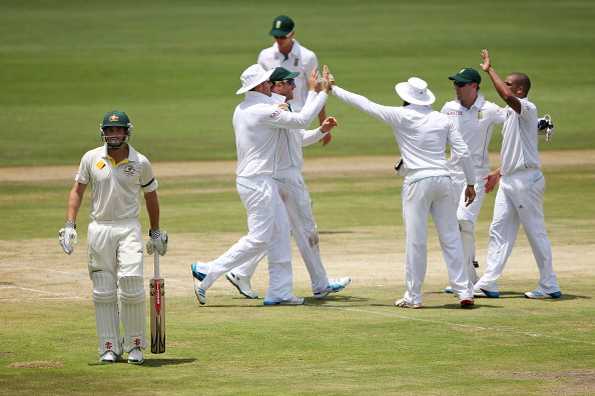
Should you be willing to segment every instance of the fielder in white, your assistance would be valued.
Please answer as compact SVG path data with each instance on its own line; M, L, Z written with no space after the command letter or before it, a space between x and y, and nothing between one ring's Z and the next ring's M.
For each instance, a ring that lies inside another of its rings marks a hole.
M115 363L124 352L128 352L128 363L142 364L144 359L142 350L146 347L146 332L145 294L143 280L143 250L139 217L139 191L143 190L151 228L149 232L150 239L146 246L150 253L154 249L163 256L167 249L167 233L159 231L159 203L157 193L158 184L154 177L150 161L127 143L132 131L132 125L125 112L113 111L105 115L101 124L101 135L106 144L84 154L69 197L66 224L59 232L59 241L65 253L71 254L77 240L76 219L87 185L92 185L91 221L88 227L89 274L93 284L93 297L96 313L96 323L99 346L100 362ZM120 321L124 328L124 338L120 338ZM118 293L120 306L118 310Z
M499 297L497 282L502 273L517 236L519 225L523 225L539 269L540 277L537 289L525 293L526 297L531 299L560 298L562 295L553 269L551 247L545 227L543 208L543 195L545 188L545 180L540 168L537 126L538 122L536 106L527 99L531 84L528 76L522 73L512 73L503 81L492 67L488 51L483 49L481 67L489 76L498 93L507 104L506 111L506 119L502 130L503 138L500 156L501 167L489 175L486 185L488 192L501 179L496 198L492 223L490 229L486 271L475 285L475 291L478 296Z
M464 68L449 78L453 83L457 99L444 104L441 112L447 115L461 135L468 147L474 167L476 176L475 185L476 195L475 199L470 205L466 204L464 191L467 183L465 177L461 161L456 152L452 153L448 164L452 179L456 186L460 198L457 211L457 217L462 238L465 263L470 279L474 283L479 279L476 270L477 263L475 259L475 225L485 197L485 181L490 171L488 148L494 126L503 123L506 117L504 109L486 100L484 96L478 92L481 81L481 75L473 68ZM449 286L444 291L452 292Z
M395 302L396 306L406 308L420 308L422 304L422 287L427 265L427 229L428 215L431 214L436 225L452 289L459 298L461 307L465 308L473 306L473 288L468 273L465 269L462 244L456 216L457 195L449 174L445 153L446 145L450 144L452 149L461 160L465 175L467 186L465 190L467 204L472 203L475 196L475 174L467 146L454 126L447 116L432 110L431 105L435 99L426 82L416 77L412 77L406 82L398 83L395 87L396 92L404 102L402 107L385 106L377 104L362 96L347 91L337 86L332 86L332 92L336 97L386 123L391 126L402 156L403 164L400 171L405 175L402 192L403 215L406 232L406 291L403 298ZM329 80L333 80L329 73L324 73Z
M352 280L348 277L330 280L322 263L319 248L319 238L316 223L313 216L310 196L302 174L303 161L303 147L316 143L337 125L334 117L327 117L319 128L308 131L303 129L295 131L282 130L277 148L274 179L278 186L281 197L288 213L292 234L310 276L313 294L314 298L325 298L328 294L342 291ZM282 67L277 67L269 78L272 83L273 98L282 103L291 102L295 86L295 79L300 73L290 71ZM257 294L251 289L250 280L259 262L264 256L265 251L260 256L228 273L226 277L238 290L241 294L249 298L258 298ZM309 80L309 86L316 86L317 73L313 72ZM315 99L317 95L315 91L310 89L306 104ZM288 110L292 112L292 106L288 103Z
M295 38L295 23L289 16L281 15L274 18L272 27L269 33L274 38L275 42L271 47L263 49L258 56L257 61L265 70L269 70L279 67L283 67L288 70L299 73L295 80L295 84L294 97L288 102L292 107L294 111L299 112L305 105L309 92L308 78L314 71L318 70L318 61L315 53L311 50L301 45ZM321 125L326 118L325 108L323 107L318 115L319 121ZM326 133L322 139L324 146L332 140L331 133Z
M243 72L240 79L243 85L236 93L245 95L245 100L236 107L233 117L233 122L238 160L236 174L236 183L238 192L247 212L249 232L220 257L208 263L194 263L191 267L194 280L195 293L200 304L206 304L206 290L222 275L236 267L261 256L264 252L268 252L269 284L264 301L264 305L276 305L280 304L295 305L303 304L304 300L293 295L293 286L291 260L290 229L287 211L282 201L278 185L273 179L276 165L275 158L279 141L286 130L292 131L305 128L320 111L327 98L327 93L321 92L298 113L285 111L271 95L272 84L269 80L273 70L266 71L259 65L252 65Z
M465 263L473 283L479 279L476 269L479 265L475 258L475 225L486 194L485 186L490 170L488 147L491 139L494 126L504 123L506 119L506 109L486 100L484 96L479 92L481 80L479 72L472 68L464 68L448 78L453 82L457 100L446 102L441 111L449 117L468 146L474 166L476 175L475 189L477 195L472 204L466 205L464 192L466 184L464 172L456 153L451 153L451 158L448 164L452 178L458 190L460 197L457 213L465 258ZM546 122L546 118L541 118L538 123L544 130L548 127L554 128L552 123ZM452 288L446 287L445 292L452 293Z

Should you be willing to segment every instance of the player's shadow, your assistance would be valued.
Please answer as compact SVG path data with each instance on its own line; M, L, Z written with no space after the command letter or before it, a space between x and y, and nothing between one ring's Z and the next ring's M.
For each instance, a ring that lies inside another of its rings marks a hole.
M369 298L352 296L343 294L337 295L328 296L323 299L317 299L313 297L305 297L305 305L316 306L322 306L328 303L334 303L338 302L343 303L359 303L369 301Z
M194 358L159 358L153 359L148 357L140 367L158 367L170 365L175 365L190 364L195 362L197 360ZM99 362L88 363L89 366L109 366L115 363L108 364ZM128 364L125 359L120 359L114 364Z
M503 308L505 307L491 305L487 304L478 303L476 298L474 307L462 308L459 303L453 303L437 305L423 305L421 310L434 309L440 309L473 310L481 308ZM403 308L396 307L394 304L383 304L377 303L375 304L371 304L368 306L383 307L391 307L399 310L400 311L417 311L417 309Z
M177 365L190 364L194 363L197 359L193 358L160 358L152 359L154 358L149 358L144 361L143 367L160 367L164 366Z

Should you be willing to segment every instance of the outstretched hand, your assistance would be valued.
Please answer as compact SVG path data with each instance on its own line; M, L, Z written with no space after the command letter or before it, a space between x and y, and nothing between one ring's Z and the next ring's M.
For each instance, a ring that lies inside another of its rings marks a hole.
M480 65L482 69L482 70L487 72L491 66L491 63L489 53L487 49L483 49L481 52L482 63Z
M325 133L329 132L335 127L338 125L336 118L331 116L326 118L321 125L321 131Z
M309 76L308 77L308 84L309 90L314 90L318 93L321 89L320 86L319 77L319 73L317 69L313 69Z

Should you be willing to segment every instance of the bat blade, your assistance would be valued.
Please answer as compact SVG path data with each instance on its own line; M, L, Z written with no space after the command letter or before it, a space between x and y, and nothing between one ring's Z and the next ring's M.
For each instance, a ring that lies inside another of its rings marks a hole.
M164 353L166 344L165 319L165 294L164 279L160 278L154 278L150 280L150 297L151 313L150 317L151 323L151 352L154 354Z

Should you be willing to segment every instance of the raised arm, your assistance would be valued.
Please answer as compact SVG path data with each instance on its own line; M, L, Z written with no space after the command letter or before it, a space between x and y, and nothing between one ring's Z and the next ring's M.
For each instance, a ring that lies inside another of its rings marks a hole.
M313 130L306 131L302 131L302 145L303 147L311 145L319 141L331 131L335 127L338 125L334 117L327 117L322 123L320 127Z
M489 76L496 90L500 96L516 113L521 114L521 105L520 101L513 93L509 86L503 81L492 67L490 58L489 53L487 49L482 49L481 54L482 60L481 67Z
M265 115L267 123L277 128L296 129L305 129L319 112L326 102L328 95L324 92L320 92L314 99L305 104L301 111L297 113L281 110L275 107L271 107L272 111Z

